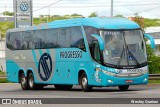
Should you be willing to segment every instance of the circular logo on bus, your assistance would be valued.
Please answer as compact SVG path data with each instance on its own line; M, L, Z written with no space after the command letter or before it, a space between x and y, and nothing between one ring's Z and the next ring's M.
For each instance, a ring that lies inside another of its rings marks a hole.
M28 4L26 2L22 2L20 5L20 9L23 11L27 11L28 9Z
M47 81L51 76L52 72L52 61L51 57L48 53L44 53L40 58L38 66L38 72L40 77L43 81Z

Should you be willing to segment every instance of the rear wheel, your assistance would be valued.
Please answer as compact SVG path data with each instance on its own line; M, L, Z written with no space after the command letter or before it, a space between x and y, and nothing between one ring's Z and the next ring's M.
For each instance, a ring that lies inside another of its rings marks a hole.
M54 85L55 89L60 90L69 90L74 86L72 85Z
M35 84L33 73L29 73L28 78L28 86L30 90L43 89L44 85L40 84Z
M27 90L28 88L27 78L25 76L23 72L21 75L20 73L20 81L21 87L23 90Z
M128 90L129 86L130 85L125 85L121 86L118 86L118 87L120 91L124 91Z
M28 78L28 85L30 90L34 90L35 89L35 85L34 78L32 73L29 73Z
M86 92L92 91L92 89L93 87L88 85L88 79L85 73L83 73L80 78L80 84L81 86L83 91Z

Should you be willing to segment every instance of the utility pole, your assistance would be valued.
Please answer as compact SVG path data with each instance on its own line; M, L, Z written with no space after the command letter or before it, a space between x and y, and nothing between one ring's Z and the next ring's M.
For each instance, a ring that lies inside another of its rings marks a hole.
M49 18L48 20L49 22L50 17L50 6L49 6L48 10L49 12L49 16L48 14ZM48 23L48 22L47 22L47 23Z
M5 13L4 14L6 17L6 5L4 7L5 9Z
M113 0L111 0L111 17L113 17Z

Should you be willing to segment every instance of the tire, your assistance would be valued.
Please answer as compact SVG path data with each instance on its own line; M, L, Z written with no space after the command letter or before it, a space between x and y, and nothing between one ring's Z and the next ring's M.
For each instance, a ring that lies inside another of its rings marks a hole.
M54 85L55 89L60 90L71 90L73 86L74 85Z
M34 77L32 73L29 73L28 78L28 86L30 90L35 90L36 88L35 82L34 81Z
M28 90L28 84L27 79L24 74L25 73L22 73L19 78L20 78L20 79L21 88L24 90Z
M118 86L118 87L120 91L124 91L128 90L129 86L130 85L125 85L121 86Z
M88 79L85 73L83 73L80 78L80 83L81 87L84 92L88 92L92 91L92 89L93 87L88 85Z

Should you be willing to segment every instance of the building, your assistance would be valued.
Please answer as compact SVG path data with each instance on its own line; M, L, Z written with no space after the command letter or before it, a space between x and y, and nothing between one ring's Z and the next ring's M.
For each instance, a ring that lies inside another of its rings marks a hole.
M159 56L160 54L160 27L149 27L145 29L145 33L150 34L152 37L153 35L153 37L155 41L156 49L155 50L155 54ZM149 44L149 41L146 42Z
M4 22L9 21L10 22L14 22L14 16L6 16L0 15L0 22Z
M0 39L0 71L5 71L6 69L5 56L5 39Z

